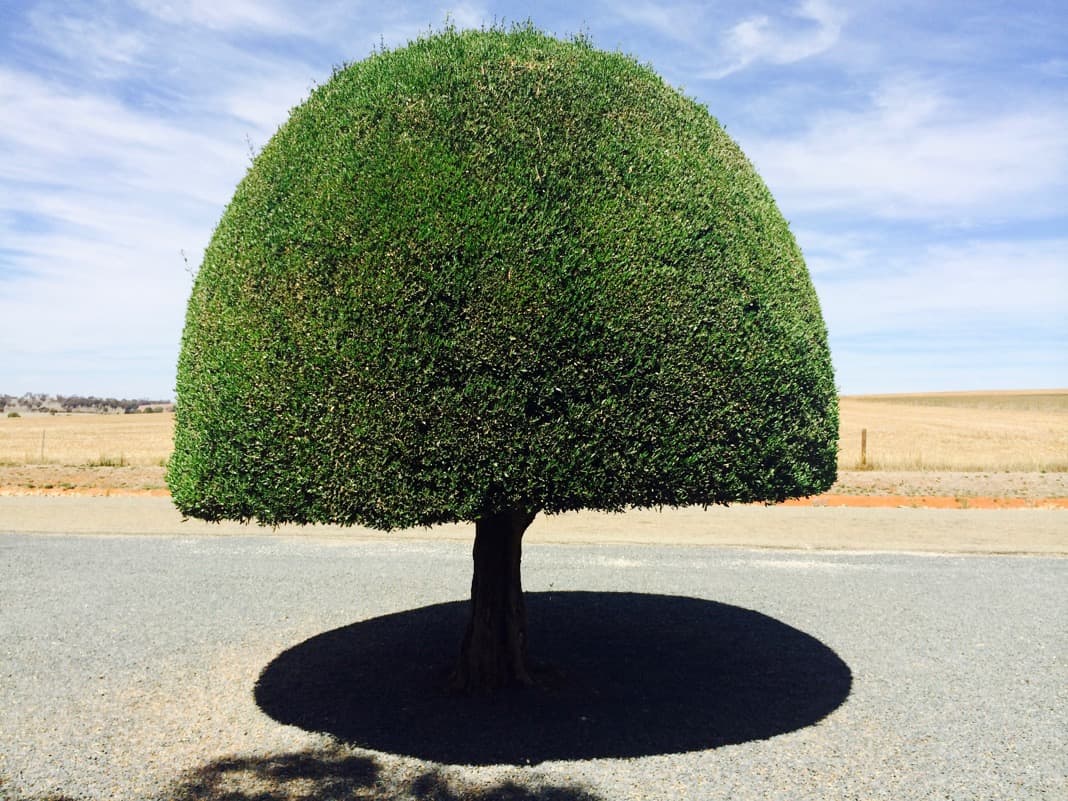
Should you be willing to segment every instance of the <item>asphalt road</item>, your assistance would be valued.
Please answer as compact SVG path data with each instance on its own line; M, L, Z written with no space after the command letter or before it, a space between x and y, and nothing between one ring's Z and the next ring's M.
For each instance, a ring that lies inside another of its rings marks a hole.
M272 534L253 530L227 536L0 534L0 798L365 799L543 799L1063 799L1068 797L1068 561L1060 557L909 554L731 548L705 545L527 543L523 580L530 597L532 652L555 669L547 686L531 693L468 701L443 696L437 689L458 644L470 568L469 543L428 538L393 540ZM900 525L918 525L905 509Z

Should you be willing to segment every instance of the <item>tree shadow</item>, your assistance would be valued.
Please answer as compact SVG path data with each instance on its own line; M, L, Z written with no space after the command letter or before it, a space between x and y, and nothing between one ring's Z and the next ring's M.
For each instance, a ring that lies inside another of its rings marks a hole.
M338 747L317 751L307 751L267 757L230 757L217 760L185 773L165 796L172 801L299 801L326 798L374 798L367 794L374 788L378 777L378 767L371 758L354 754L343 748Z
M222 758L186 772L161 792L150 796L157 801L324 801L328 799L351 801L603 801L599 797L576 785L551 784L536 776L524 777L525 785L506 780L495 784L474 785L459 779L449 777L438 769L416 766L410 769L403 766L387 767L368 755L357 753L340 743L325 748L268 756L243 756ZM63 795L18 795L7 791L0 776L0 798L12 801L74 801Z
M445 603L376 618L318 635L282 653L263 670L254 690L259 708L281 723L332 735L347 744L449 764L536 764L544 761L631 757L696 751L767 738L813 724L835 710L850 695L851 670L831 649L807 634L757 612L701 599L624 593L528 593L529 638L533 655L565 672L556 680L539 686L478 697L453 696L445 691L445 681L465 624L466 602Z
M409 771L403 769L385 770L373 757L357 754L341 744L321 749L266 757L234 757L217 760L187 773L162 796L171 801L320 801L324 799L345 799L349 801L601 801L598 797L576 786L541 784L528 787L508 781L488 786L469 786L449 779L439 770L422 768Z

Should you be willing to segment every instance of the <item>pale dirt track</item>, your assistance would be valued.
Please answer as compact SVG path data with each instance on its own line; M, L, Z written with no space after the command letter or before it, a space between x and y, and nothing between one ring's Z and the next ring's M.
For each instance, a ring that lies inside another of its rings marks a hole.
M1012 508L1068 508L1068 472L1034 472L989 471L985 472L840 470L838 479L827 494L801 501L802 505L883 507L914 506L932 508L993 509ZM42 495L47 496L143 496L166 497L165 468L155 465L100 466L44 464L0 465L0 496Z
M596 543L680 545L763 548L996 554L1068 555L1068 511L1061 509L936 509L912 507L905 498L897 508L731 506L654 511L637 509L620 515L586 512L538 517L525 536L528 543ZM269 529L235 523L210 524L181 518L167 497L134 497L32 496L0 496L0 533L78 534L111 536L157 534L162 535L219 536L270 533ZM445 539L470 541L473 537L472 525L452 525L388 533L357 527L315 526L281 526L275 534L310 539L346 539L360 541Z

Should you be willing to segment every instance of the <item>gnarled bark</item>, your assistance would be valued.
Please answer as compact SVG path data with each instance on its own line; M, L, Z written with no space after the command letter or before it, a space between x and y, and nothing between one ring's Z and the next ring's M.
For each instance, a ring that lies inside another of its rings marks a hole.
M470 617L464 637L458 662L450 681L452 688L464 692L485 691L513 685L529 685L533 683L528 670L526 616L520 573L522 535L537 513L509 510L477 520L473 554L474 570L472 583Z

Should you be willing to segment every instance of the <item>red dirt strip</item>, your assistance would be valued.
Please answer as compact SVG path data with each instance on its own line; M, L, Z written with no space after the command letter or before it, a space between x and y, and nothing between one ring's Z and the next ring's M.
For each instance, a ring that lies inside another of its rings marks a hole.
M977 509L1068 509L1068 498L1027 498L972 496L894 495L847 495L826 494L808 498L789 500L782 505L789 506L878 508Z

